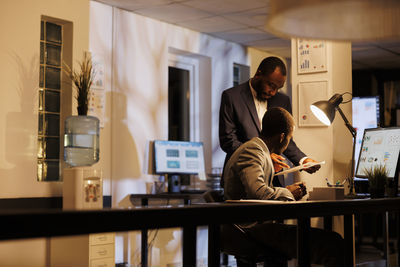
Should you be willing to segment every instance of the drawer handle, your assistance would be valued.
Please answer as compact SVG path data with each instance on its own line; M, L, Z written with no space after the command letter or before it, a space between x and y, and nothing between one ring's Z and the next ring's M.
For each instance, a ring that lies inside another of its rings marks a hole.
M108 250L105 249L97 251L98 255L102 256L107 255L107 251Z

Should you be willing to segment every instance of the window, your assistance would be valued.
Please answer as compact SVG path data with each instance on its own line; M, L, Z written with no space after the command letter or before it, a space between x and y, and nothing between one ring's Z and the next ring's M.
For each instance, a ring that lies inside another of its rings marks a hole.
M240 84L240 67L236 64L234 64L233 67L233 86L236 86Z
M245 65L234 63L233 66L233 86L236 86L249 80L250 76L250 67Z
M39 89L38 135L37 162L38 166L37 171L37 177L38 181L60 181L60 148L61 94L61 69L63 42L62 38L63 34L63 26L43 19L41 22L40 41L40 66Z

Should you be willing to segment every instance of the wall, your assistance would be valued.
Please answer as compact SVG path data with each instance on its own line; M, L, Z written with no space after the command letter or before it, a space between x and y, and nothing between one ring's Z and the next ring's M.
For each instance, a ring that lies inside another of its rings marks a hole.
M1 1L1 19L0 28L5 37L0 44L1 57L0 68L0 77L3 81L1 93L0 122L3 126L0 131L0 139L1 145L4 149L0 150L0 189L0 198L37 197L62 196L62 182L36 182L37 131L37 121L39 70L40 32L40 20L42 16L58 19L68 22L72 22L73 28L72 48L74 67L77 67L77 62L81 60L84 52L89 50L89 1L46 0L34 1L7 1ZM110 127L106 126L100 133L100 162L94 166L103 169L103 176L105 180L104 194L110 195L110 154L108 153L110 144ZM76 105L74 100L72 112L76 114Z
M36 173L37 113L38 101L39 67L40 35L40 21L42 15L73 22L74 27L73 49L76 61L88 47L89 2L80 0L51 0L21 1L3 0L0 4L0 31L3 36L0 46L0 77L2 84L0 96L0 148L0 198L38 197L61 196L62 182L37 182ZM47 260L46 255L47 243L45 239L35 239L27 241L14 241L0 242L0 266L45 266Z
M45 183L36 181L36 161L38 89L39 79L40 21L42 15L73 22L74 26L73 51L76 57L81 55L88 47L88 16L89 8L88 1L82 1L76 0L72 1L64 0L53 1L49 0L31 1L15 1L7 0L1 2L0 29L4 37L0 45L1 60L0 65L0 78L2 82L0 113L0 122L2 126L0 132L0 146L4 149L0 149L0 197L36 197L61 195L61 183Z

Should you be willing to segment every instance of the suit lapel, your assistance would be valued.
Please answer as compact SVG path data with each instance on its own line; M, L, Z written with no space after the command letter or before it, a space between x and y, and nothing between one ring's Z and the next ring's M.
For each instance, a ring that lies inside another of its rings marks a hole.
M243 99L247 106L252 118L254 123L256 126L259 133L261 132L261 126L259 120L254 102L253 96L248 82L247 81L247 86L245 86L241 92Z

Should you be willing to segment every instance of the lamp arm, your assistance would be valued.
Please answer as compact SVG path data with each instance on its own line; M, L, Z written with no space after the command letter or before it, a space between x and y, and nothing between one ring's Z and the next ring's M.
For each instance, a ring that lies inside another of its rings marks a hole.
M352 135L353 139L352 155L351 162L351 167L349 180L350 188L350 194L354 194L355 193L354 188L354 176L355 172L354 168L355 162L354 163L355 154L356 136L357 134L355 129L349 122L343 112L338 105L337 108L336 108L344 121L347 128L348 128Z
M338 105L336 108L339 112L339 113L344 121L346 126L349 130L351 133L354 139L356 136L356 131L354 127L350 124L343 112Z

